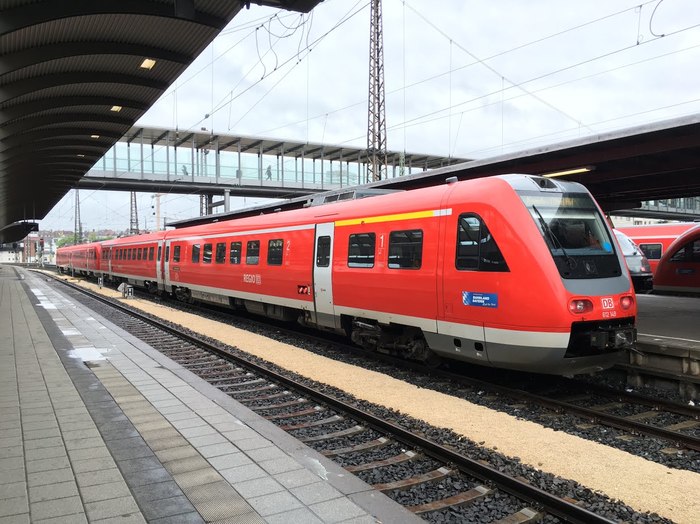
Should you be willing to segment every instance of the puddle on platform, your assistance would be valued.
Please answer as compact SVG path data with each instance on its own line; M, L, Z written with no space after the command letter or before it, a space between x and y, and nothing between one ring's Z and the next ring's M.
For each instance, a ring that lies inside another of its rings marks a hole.
M78 348L68 351L67 354L70 358L75 358L80 359L90 367L98 365L98 362L107 360L105 353L112 351L109 349L100 349L92 347L86 347L82 348Z

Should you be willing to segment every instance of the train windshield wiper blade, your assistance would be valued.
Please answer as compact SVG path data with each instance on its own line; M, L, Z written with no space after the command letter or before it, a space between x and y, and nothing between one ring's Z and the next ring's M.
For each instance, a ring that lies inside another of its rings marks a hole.
M553 248L556 248L557 245L562 252L568 265L571 269L575 265L575 261L573 259L566 251L562 243L551 229L535 205L533 205L532 208L536 213L543 231L549 239L549 241Z

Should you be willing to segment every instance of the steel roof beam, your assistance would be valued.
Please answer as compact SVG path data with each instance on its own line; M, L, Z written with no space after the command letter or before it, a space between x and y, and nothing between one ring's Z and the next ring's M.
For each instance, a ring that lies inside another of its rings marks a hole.
M108 112L104 115L90 113L71 113L45 114L14 121L14 123L0 127L0 140L29 131L53 125L52 129L56 129L58 134L60 134L60 127L56 127L55 124L59 124L79 122L98 122L108 124L114 124L128 127L131 123L130 119L118 116L118 113Z
M125 55L139 57L139 64L143 58L149 58L177 63L183 65L190 63L193 57L162 48L145 45L104 41L88 41L84 42L59 42L30 48L11 54L0 59L0 75L7 74L31 66L69 57L97 55Z
M115 72L82 71L78 72L61 73L29 78L6 85L0 91L0 104L6 103L13 99L38 91L55 87L79 84L108 83L118 85L129 85L152 89L159 92L163 91L168 87L167 83L140 76L122 74Z
M144 112L150 108L148 104L140 101L123 98L116 96L61 96L28 101L10 106L0 110L0 118L4 122L0 125L5 125L16 119L32 115L33 114L46 111L63 109L71 107L78 108L84 106L104 106L106 111L115 104L124 108L129 108Z
M14 32L28 27L46 23L59 19L78 17L105 15L131 15L148 16L186 20L197 24L219 30L224 28L228 20L199 11L189 12L184 16L182 11L178 12L172 4L161 2L145 0L121 0L115 1L71 0L67 2L48 1L26 4L4 10L0 23L0 36Z

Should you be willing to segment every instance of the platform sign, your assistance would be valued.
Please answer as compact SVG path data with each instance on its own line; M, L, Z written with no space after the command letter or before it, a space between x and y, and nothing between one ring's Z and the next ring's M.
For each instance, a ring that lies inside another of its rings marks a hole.
M498 308L498 293L488 293L474 292L462 291L462 300L464 305L481 307Z

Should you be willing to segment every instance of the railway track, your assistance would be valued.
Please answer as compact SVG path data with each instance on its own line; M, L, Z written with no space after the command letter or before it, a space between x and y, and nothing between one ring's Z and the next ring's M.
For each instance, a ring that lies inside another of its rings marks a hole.
M327 387L298 380L227 351L176 328L90 293L91 298L121 313L107 313L110 320L140 338L224 392L348 469L411 510L429 520L436 514L442 514L436 521L470 521L483 521L486 514L489 522L509 523L538 521L611 522L607 517L582 507L581 502L550 493L524 478L506 474L482 460L475 460L455 450L439 444L425 434L410 430L358 406L324 391ZM82 294L86 290L71 286Z
M479 395L484 401L493 400L501 404L505 402L514 410L518 410L523 402L549 410L551 415L558 416L564 412L582 419L576 425L577 431L590 430L597 425L621 431L617 437L620 447L627 450L625 443L649 437L666 441L667 445L660 448L662 453L670 457L676 456L680 453L691 452L687 461L695 471L700 472L700 435L700 406L675 402L643 395L632 391L559 377L546 377L538 376L534 380L525 380L503 371L498 374L508 376L505 382L494 375L487 380L467 376L462 371L452 372L440 369L428 368L421 363L413 362L383 354L371 353L336 339L331 343L341 348L342 352L357 354L363 358L370 358L413 373L429 374L431 378L446 381L446 387L461 386L484 393ZM276 330L290 333L327 344L329 339L316 333L301 333L296 329L276 325ZM211 315L212 309L206 306L186 305L187 309ZM230 313L222 311L222 315L230 317ZM506 383L517 382L517 386Z

